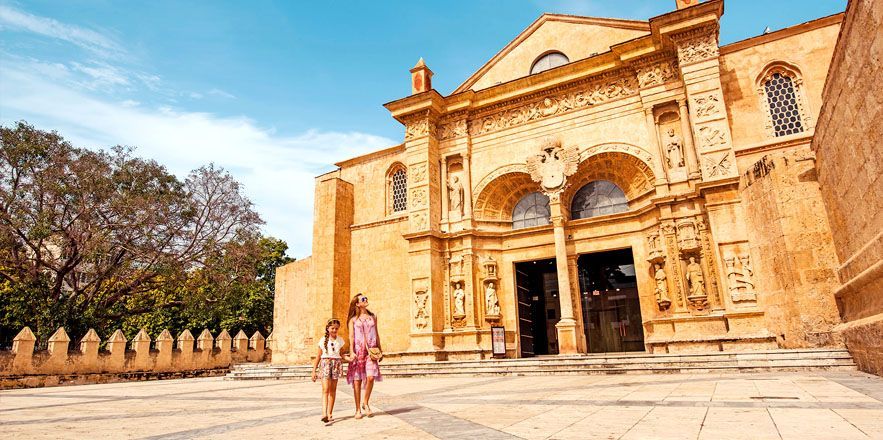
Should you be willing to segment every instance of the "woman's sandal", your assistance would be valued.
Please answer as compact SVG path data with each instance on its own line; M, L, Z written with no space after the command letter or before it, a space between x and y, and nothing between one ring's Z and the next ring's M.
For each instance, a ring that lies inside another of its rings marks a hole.
M363 405L363 411L365 411L367 417L373 417L373 412L370 407L371 406L365 405Z
M327 416L323 416L321 419L322 422L327 423L328 423L329 419Z

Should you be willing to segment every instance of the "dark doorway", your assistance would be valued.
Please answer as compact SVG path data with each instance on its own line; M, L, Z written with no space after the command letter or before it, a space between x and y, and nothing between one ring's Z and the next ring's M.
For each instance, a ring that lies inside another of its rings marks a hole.
M578 269L584 329L588 346L588 352L595 353L609 352L644 351L644 340L634 262L631 249L618 250L581 255L578 260Z
M515 263L516 283L516 291L518 302L518 319L521 353L521 357L527 357L558 353L557 332L555 325L560 317L560 307L558 295L557 267L554 259Z

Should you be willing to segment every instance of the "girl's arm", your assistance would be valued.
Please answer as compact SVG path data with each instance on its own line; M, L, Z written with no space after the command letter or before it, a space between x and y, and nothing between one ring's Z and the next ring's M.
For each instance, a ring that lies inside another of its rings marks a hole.
M322 354L322 350L321 348L317 348L318 352L313 364L311 377L314 382L317 380L317 370Z
M351 357L355 359L354 344L354 319L356 318L351 318L348 322L348 332L349 352Z

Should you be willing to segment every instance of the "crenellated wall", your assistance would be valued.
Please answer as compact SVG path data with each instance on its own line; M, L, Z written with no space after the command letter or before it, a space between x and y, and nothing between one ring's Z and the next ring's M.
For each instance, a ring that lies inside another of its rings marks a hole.
M143 328L129 344L121 330L116 330L106 342L106 350L99 350L101 339L92 328L81 338L78 348L70 350L71 339L63 328L59 328L48 340L47 350L35 351L36 338L31 329L25 326L13 340L12 351L0 351L0 389L12 388L111 382L167 378L221 375L225 373L233 363L252 362L262 362L271 355L261 332L255 332L249 339L242 330L232 338L225 329L216 338L206 329L195 339L188 329L175 338L166 329L153 341Z

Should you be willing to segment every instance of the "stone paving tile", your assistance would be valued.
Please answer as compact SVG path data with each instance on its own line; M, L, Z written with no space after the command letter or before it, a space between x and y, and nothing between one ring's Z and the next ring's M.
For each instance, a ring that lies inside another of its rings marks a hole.
M232 382L213 378L0 391L0 438L169 439L239 438L356 439L614 439L793 439L883 438L883 379L859 373L718 374L469 378L434 378L392 379L377 384L372 400L376 417L354 420L351 389L340 383L335 414L337 421L327 425L318 420L321 413L320 384L300 381L254 381Z

